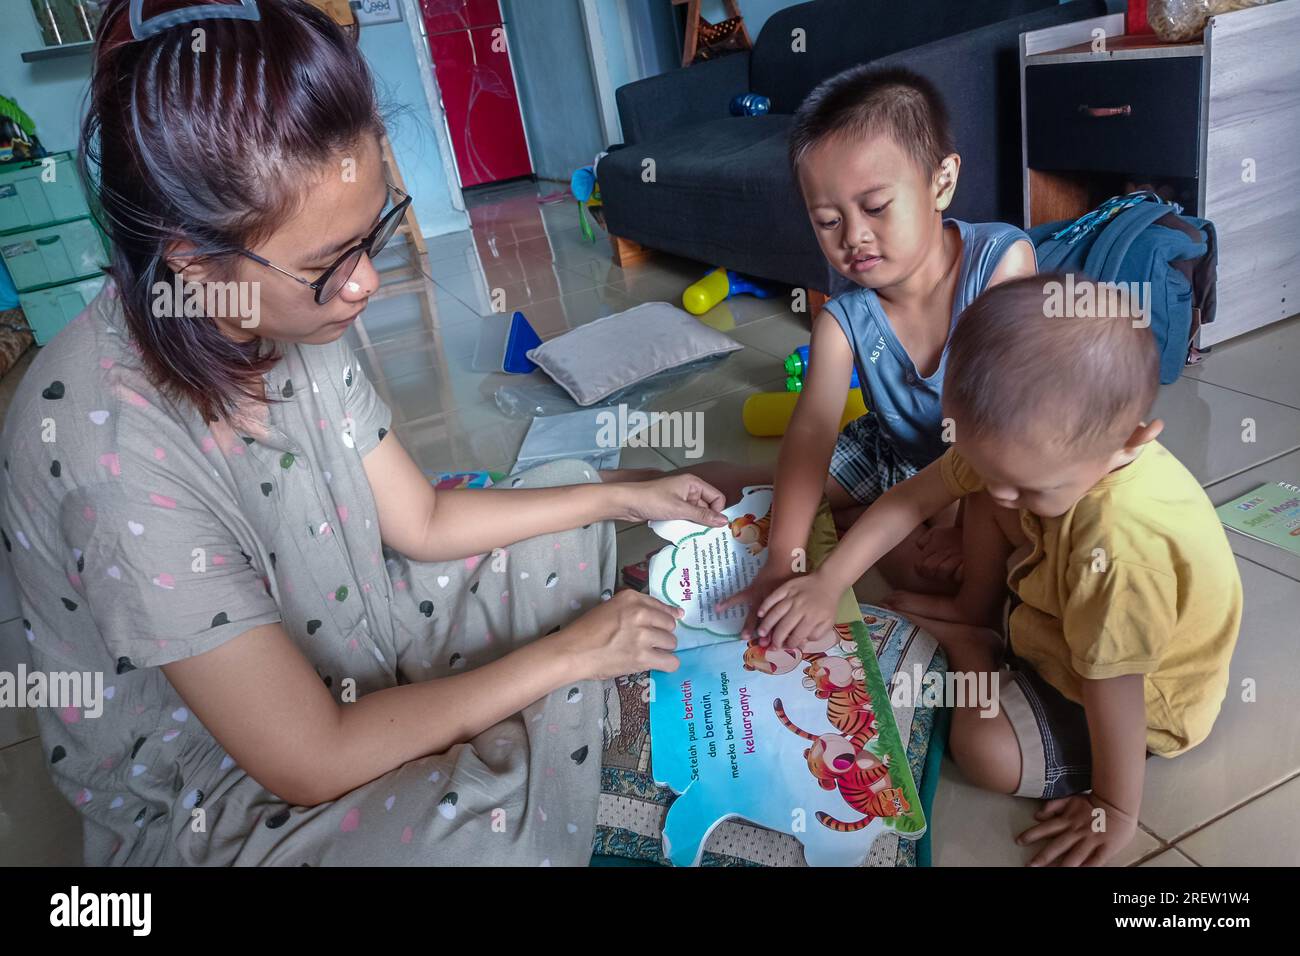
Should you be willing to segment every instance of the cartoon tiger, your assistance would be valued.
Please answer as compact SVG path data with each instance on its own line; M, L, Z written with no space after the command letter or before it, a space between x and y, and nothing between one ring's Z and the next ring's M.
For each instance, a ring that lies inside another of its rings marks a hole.
M853 832L865 828L876 817L894 817L910 812L910 805L901 788L891 787L882 790L870 796L861 804L855 804L855 808L867 814L857 822L847 823L836 819L824 812L818 811L815 816L823 825L837 832Z
M743 655L743 666L747 670L776 675L788 673L804 662L815 660L825 656L825 652L837 644L836 634L832 633L808 642L801 647L786 647L780 648L764 647L754 641L749 642Z
M845 824L821 812L817 814L819 821L829 828L842 832L849 832L863 828L876 816L893 816L903 811L895 809L896 804L883 805L876 799L879 794L893 789L888 756L878 758L863 747L869 738L860 733L849 736L832 733L816 736L796 726L788 717L779 698L772 703L782 725L797 735L813 742L804 752L809 768L821 788L825 790L838 790L842 798L854 809L867 815L864 819L852 824ZM891 810L887 813L873 812L878 809Z
M760 518L750 513L739 516L729 523L730 531L737 540L744 544L752 555L757 555L767 548L771 519L770 510Z
M867 738L877 736L878 729L870 696L866 688L862 669L856 658L851 659L827 655L810 662L804 672L803 686L812 691L819 698L827 701L827 718L841 733L851 737L864 733Z

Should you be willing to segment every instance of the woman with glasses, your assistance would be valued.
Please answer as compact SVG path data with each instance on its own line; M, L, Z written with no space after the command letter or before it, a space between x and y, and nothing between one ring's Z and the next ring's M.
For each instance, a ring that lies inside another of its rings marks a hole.
M239 5L109 0L102 21L81 151L114 251L106 290L36 358L10 408L3 435L3 541L16 572L34 667L104 674L103 716L72 708L38 714L51 777L83 815L87 864L577 864L590 858L600 776L604 679L650 669L675 670L672 612L633 591L614 595L614 519L688 518L718 526L721 494L689 475L630 484L606 483L581 462L553 462L490 490L435 491L390 430L390 414L341 338L379 283L372 259L391 237L411 200L384 182L378 140L382 128L364 59L328 18L300 0L245 0ZM178 285L201 296L163 295Z

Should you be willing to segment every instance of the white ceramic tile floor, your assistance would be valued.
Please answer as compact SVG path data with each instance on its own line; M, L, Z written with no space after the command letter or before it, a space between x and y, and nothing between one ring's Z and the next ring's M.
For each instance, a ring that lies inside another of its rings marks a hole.
M522 308L543 339L645 301L679 301L683 288L708 271L708 265L661 255L625 270L613 265L603 235L594 245L581 240L573 204L541 205L536 199L561 187L521 185L470 198L472 229L427 241L426 271L433 281L433 303L411 292L376 299L347 338L379 389L393 404L397 434L425 469L510 468L529 421L502 413L497 396L531 399L546 382L542 373L521 377L475 371L473 358L492 306L490 289L505 289L507 309ZM1300 863L1300 710L1293 705L1300 674L1294 609L1300 605L1300 560L1232 535L1246 591L1246 611L1224 711L1209 740L1182 758L1149 761L1139 836L1116 862L1122 866ZM1156 412L1167 423L1163 440L1207 486L1217 504L1268 480L1300 481L1300 379L1293 373L1300 346L1300 319L1218 346L1202 365L1161 391ZM702 412L705 458L773 467L779 442L747 436L741 425L741 407L749 394L781 386L780 358L808 339L808 318L792 313L788 296L738 298L716 306L701 319L747 347L706 372L655 395L648 408ZM51 789L32 715L0 711L0 864L78 862L80 828L75 812ZM935 862L940 865L1021 864L1029 857L1011 838L1030 824L1033 802L977 791L946 758L932 816ZM20 614L4 555L0 556L0 669L10 669L25 651ZM645 526L618 526L619 565L641 560L659 541ZM622 463L630 467L691 464L683 449L625 449ZM859 583L860 596L878 592L881 582L870 577ZM1255 701L1242 700L1242 680L1254 680ZM1254 441L1244 440L1245 418L1254 421Z

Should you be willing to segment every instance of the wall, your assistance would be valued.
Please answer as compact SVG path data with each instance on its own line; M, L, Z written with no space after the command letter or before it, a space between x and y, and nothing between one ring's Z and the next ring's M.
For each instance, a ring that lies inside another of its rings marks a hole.
M567 182L575 168L588 165L605 146L585 33L580 0L502 0L512 64L515 72L535 172L539 177ZM601 0L602 6L614 0Z
M468 220L465 212L453 207L452 191L459 187L449 183L435 134L429 105L424 93L420 68L412 44L409 26L405 22L366 25L360 31L360 46L370 65L381 107L403 107L389 121L390 140L409 192L414 197L413 206L423 234L427 237L467 228Z
M772 14L804 0L740 0L740 8L745 20L746 27L752 39L756 39L763 25ZM706 0L702 5L702 15L711 22L717 22L727 17L721 0ZM949 2L978 2L978 0L949 0ZM1063 3L1069 0L1058 0Z
M391 135L396 155L408 187L422 231L427 237L467 227L466 213L455 209L435 138L407 25L395 23L364 27L360 44L372 67L381 100L408 105L409 109L395 119ZM46 148L52 151L76 149L78 128L89 80L90 56L84 53L31 64L21 61L21 52L42 47L37 23L26 0L3 0L5 8L0 36L0 93L13 97L37 125L37 132Z

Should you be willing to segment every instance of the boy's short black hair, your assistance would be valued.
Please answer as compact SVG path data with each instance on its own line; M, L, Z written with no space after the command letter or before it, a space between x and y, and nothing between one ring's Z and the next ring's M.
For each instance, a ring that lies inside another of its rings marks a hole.
M861 139L881 133L886 134L908 153L927 176L937 170L943 158L955 152L948 113L940 94L931 82L918 74L904 68L878 68L866 65L848 69L824 81L811 92L795 114L789 141L789 156L792 167L796 168L809 151L827 140L840 136Z
M1149 412L1158 388L1159 358L1154 335L1124 290L1114 283L1097 283L1087 278L1048 273L1013 280L987 289L964 310L950 339L943 386L944 411L957 413L959 436L1005 435L1049 439L1054 447L1072 452L1117 449ZM1073 291L1079 303L1093 303L1083 310L1063 297Z

